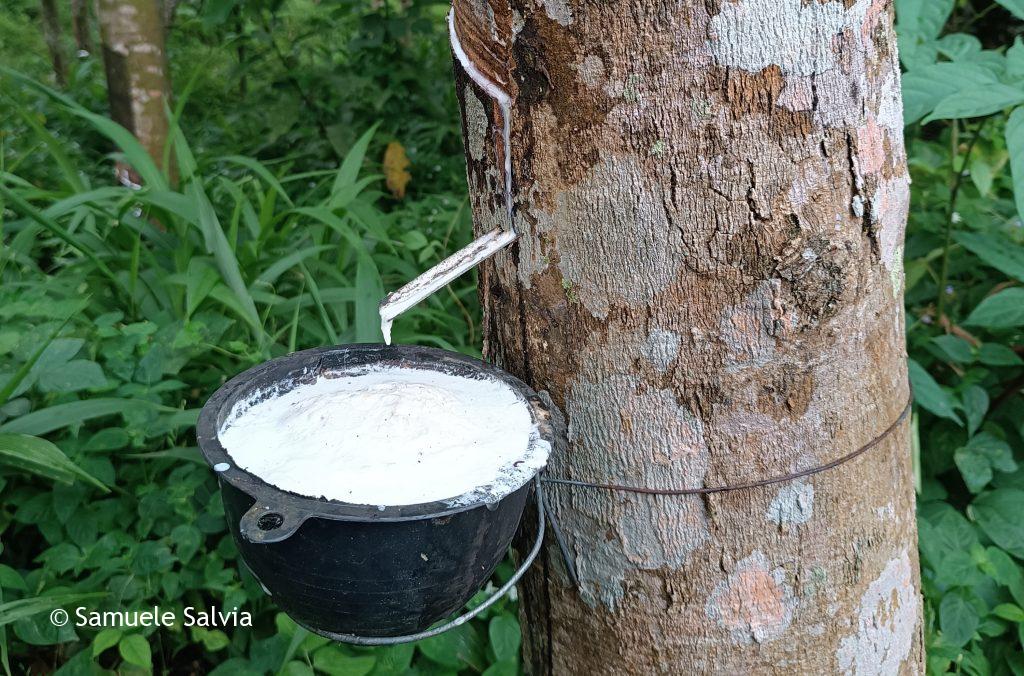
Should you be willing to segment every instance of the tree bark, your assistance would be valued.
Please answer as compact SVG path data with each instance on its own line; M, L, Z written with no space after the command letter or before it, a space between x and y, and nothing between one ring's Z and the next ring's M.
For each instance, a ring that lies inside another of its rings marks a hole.
M110 108L112 118L134 134L159 166L163 164L163 155L169 132L169 126L165 110L170 94L170 83L164 44L164 34L160 6L157 0L98 0L97 5ZM139 178L135 172L126 167L118 167L118 179L123 183L139 184Z
M41 0L40 4L43 35L50 55L56 83L63 88L67 83L67 73L64 52L62 42L62 34L59 14L55 0Z
M90 34L89 7L87 0L72 0L71 5L73 31L75 38L77 51L81 54L92 54L92 42Z
M889 0L602 0L455 0L456 29L471 61L512 96L512 157L518 242L480 270L486 356L548 395L564 416L566 443L551 459L548 475L586 481L663 488L716 486L780 475L829 462L866 444L895 421L909 398L904 341L902 247L909 193L903 138L898 61ZM875 449L830 471L776 486L697 497L662 497L561 486L546 491L576 560L582 588L571 587L554 543L522 587L526 668L533 673L810 673L891 674L923 671L921 611L909 424L903 423ZM479 234L508 223L502 192L501 110L456 64L475 226Z

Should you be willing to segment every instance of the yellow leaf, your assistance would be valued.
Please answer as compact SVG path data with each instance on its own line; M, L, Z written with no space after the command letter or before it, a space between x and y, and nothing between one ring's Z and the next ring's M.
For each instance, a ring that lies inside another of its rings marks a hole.
M384 155L383 166L387 187L395 197L400 199L404 197L407 184L411 178L411 174L406 170L410 165L404 147L395 140L388 144Z

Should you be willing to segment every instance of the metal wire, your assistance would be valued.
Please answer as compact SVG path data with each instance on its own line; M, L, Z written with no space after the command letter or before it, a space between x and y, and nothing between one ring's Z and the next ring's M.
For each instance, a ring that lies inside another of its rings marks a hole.
M329 632L307 627L309 631L334 641L363 646L386 646L411 642L433 637L462 625L474 618L506 595L523 576L538 555L542 546L546 523L544 503L540 475L535 478L535 496L538 514L538 533L532 548L521 565L509 579L487 599L478 606L443 624L418 633L391 637L371 637Z
M671 496L705 495L756 488L789 481L823 472L852 460L878 445L898 428L901 423L907 418L912 408L913 393L896 419L881 433L866 444L851 452L825 464L783 475L736 484L710 487L670 489L664 489L589 482L562 478L542 478L543 483L654 495Z

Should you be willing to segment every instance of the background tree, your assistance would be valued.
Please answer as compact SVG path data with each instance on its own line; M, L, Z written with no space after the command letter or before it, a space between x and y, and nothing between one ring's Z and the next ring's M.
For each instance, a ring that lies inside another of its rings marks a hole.
M162 166L169 128L165 108L169 101L170 83L166 56L161 4L156 0L98 0L97 7L111 115L112 119L133 133L157 163ZM137 184L141 181L136 174L119 165L118 175L119 181Z
M90 33L89 4L88 0L71 0L71 10L73 31L78 52L92 53L92 41Z
M897 419L908 399L902 296L902 247L909 192L903 141L898 62L889 3L752 0L701 3L456 0L457 28L473 61L512 94L512 154L519 242L482 274L486 355L550 396L564 414L569 445L555 454L549 474L581 480L662 488L716 486L778 475L826 463L867 443ZM693 498L652 496L552 486L549 500L569 539L583 587L570 586L555 547L524 589L527 664L536 673L871 673L918 672L922 664L921 621L908 423L868 454L824 474L765 488ZM459 71L470 187L478 233L503 223L501 113L490 98Z
M55 0L40 0L40 4L43 35L49 51L56 83L62 87L67 85L67 72L62 41L62 33L59 12Z

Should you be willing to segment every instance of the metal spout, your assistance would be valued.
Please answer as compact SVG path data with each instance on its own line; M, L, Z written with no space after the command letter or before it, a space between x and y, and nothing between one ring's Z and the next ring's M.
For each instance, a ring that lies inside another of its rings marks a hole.
M516 240L518 236L514 231L497 228L482 236L397 290L387 295L380 304L381 328L386 343L391 344L391 327L395 318L449 283L471 268L476 266Z

